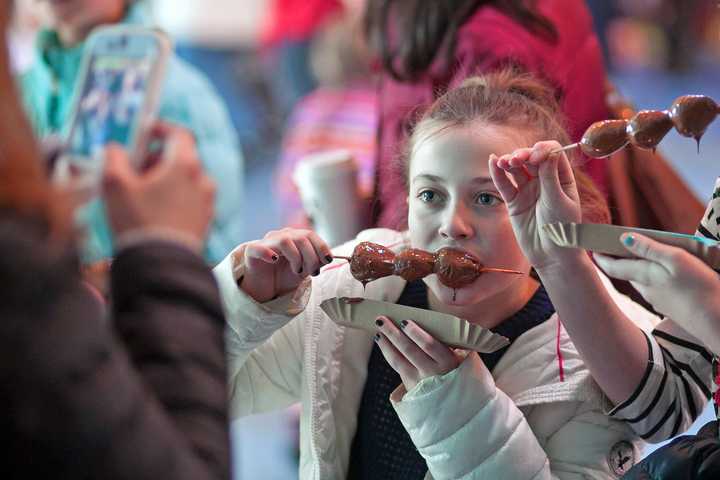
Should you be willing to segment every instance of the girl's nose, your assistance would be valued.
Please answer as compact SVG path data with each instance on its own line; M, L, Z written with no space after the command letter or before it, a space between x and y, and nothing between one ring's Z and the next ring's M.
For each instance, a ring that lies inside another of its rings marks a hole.
M456 240L464 240L472 237L474 233L474 229L469 217L463 206L456 206L449 214L441 226L439 233L441 237Z

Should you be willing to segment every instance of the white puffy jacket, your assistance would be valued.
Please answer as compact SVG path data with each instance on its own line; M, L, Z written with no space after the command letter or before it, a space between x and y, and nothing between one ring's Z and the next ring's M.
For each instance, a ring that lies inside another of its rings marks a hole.
M457 369L443 376L426 379L405 395L402 388L391 395L394 407L435 479L545 479L616 478L638 460L643 443L627 424L602 413L610 406L597 386L555 314L549 320L518 337L490 374L477 354L471 353ZM232 255L215 268L228 315L227 341L232 406L234 417L284 408L299 401L301 405L300 436L300 479L346 479L351 449L373 340L368 332L336 326L319 307L322 300L335 296L363 297L392 302L398 299L406 283L400 277L388 277L368 284L366 290L350 275L348 267L337 262L287 296L260 305L237 288L235 280L242 272L233 271ZM659 319L616 291L604 277L608 290L626 314L648 333ZM356 241L366 240L401 248L405 240L400 232L381 229L363 231ZM353 242L338 248L337 255L351 253ZM234 252L242 259L243 245Z

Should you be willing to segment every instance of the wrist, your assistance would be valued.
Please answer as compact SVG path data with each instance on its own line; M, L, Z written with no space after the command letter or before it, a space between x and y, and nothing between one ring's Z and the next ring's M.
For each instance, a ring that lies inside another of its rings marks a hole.
M203 246L203 241L194 236L183 231L171 228L161 227L143 227L135 229L129 229L116 233L115 244L115 250L119 252L124 249L140 244L153 241L159 241L172 243L180 245L188 249L196 254L201 254Z
M594 269L593 263L585 251L576 249L568 249L567 255L563 255L533 266L534 269L541 279L552 279L559 278L566 281L579 271Z

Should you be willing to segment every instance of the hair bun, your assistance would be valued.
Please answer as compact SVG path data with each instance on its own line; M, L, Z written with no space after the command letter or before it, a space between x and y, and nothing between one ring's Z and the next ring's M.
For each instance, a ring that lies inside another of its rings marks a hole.
M489 94L510 93L523 96L542 107L556 113L559 109L558 101L556 97L555 91L550 85L523 71L518 67L504 69L479 76L469 77L462 82L459 88L487 89Z

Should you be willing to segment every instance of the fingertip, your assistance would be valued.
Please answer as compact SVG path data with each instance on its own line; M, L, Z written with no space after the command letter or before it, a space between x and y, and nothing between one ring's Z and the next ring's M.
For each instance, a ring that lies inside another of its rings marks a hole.
M523 159L521 157L513 155L509 160L508 163L509 164L511 168L517 168L521 167L525 163Z
M539 164L549 157L551 158L555 156L548 156L549 153L546 148L544 148L543 142L538 142L533 146L528 159L528 162L532 164Z
M104 148L106 154L110 154L117 155L118 153L123 151L123 149L121 145L116 142L112 142L107 144Z
M509 158L507 155L503 155L497 160L497 164L499 168L506 171L510 169L509 162Z
M632 233L623 233L620 237L620 242L627 248L632 250L633 248L637 246L637 240L636 236Z

